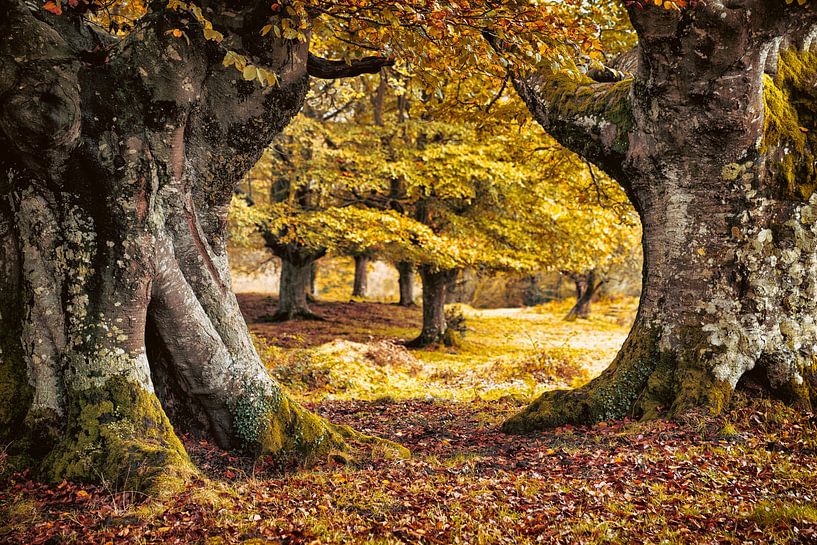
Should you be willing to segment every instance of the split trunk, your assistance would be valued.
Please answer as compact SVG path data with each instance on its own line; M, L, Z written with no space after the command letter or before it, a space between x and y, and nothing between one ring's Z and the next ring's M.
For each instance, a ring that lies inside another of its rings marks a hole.
M246 34L243 46L280 79L279 87L262 89L257 81L245 81L234 68L221 65L225 54L191 22L186 39L175 38L171 29L183 27L179 13L164 10L147 16L133 35L119 40L82 21L64 3L62 18L19 0L0 0L0 149L0 271L0 433L4 445L11 440L14 459L33 459L41 478L105 481L130 489L150 489L193 470L173 426L205 435L225 448L242 448L305 460L344 446L339 430L295 404L270 377L255 350L231 288L225 241L226 214L234 188L271 140L300 108L307 89L307 44L260 36L267 17L253 7L223 12L217 4L210 5L213 24L226 33Z

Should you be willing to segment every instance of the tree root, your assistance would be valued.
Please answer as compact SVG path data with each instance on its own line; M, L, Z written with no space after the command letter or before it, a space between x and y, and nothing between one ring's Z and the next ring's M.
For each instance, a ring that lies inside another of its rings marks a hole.
M295 320L313 321L324 322L329 321L326 317L308 310L298 310L296 311L278 311L274 314L270 315L266 315L259 317L258 321L265 323L278 323Z

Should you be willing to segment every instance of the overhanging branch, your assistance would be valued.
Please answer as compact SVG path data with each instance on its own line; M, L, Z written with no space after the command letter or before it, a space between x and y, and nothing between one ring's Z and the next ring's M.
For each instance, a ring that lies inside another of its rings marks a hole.
M371 56L349 62L341 60L330 60L322 58L310 53L308 58L307 67L307 71L310 76L322 79L334 79L352 77L358 76L362 74L373 74L379 72L382 67L394 65L394 59L380 56Z

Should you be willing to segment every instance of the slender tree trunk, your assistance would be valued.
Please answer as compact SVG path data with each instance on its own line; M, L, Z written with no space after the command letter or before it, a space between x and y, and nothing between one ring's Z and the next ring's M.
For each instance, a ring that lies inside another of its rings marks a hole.
M413 264L409 262L400 262L396 265L399 275L399 305L401 306L408 307L415 306L415 292L414 287L415 283L415 268Z
M61 18L16 0L0 0L0 147L6 152L0 155L0 440L15 454L34 457L39 476L50 480L106 481L124 489L156 489L195 471L173 427L194 428L223 446L307 460L344 446L341 431L292 402L267 372L256 351L231 289L226 247L226 214L235 186L300 107L307 90L308 44L260 37L260 27L251 30L242 45L256 52L254 60L277 74L281 85L267 89L236 77L235 69L222 64L224 55L192 26L185 40L175 39L170 29L183 27L182 14L167 10L143 18L139 32L120 41L86 25L66 4ZM241 6L223 15L216 5L208 15L224 33L247 32L250 19ZM94 51L107 48L108 57L95 63L80 59L77 52Z
M423 347L438 343L443 341L447 327L445 315L445 306L447 291L452 279L456 278L457 270L449 270L435 271L426 265L419 268L423 286L423 317L422 330L419 336L406 345L412 347Z
M597 378L578 390L548 392L505 424L506 431L524 431L572 423L587 423L629 415L644 417L721 412L742 377L762 383L771 394L805 408L813 407L816 392L813 359L817 354L817 202L813 164L814 102L796 99L812 92L817 72L817 54L789 50L815 22L811 10L784 10L775 4L751 1L730 7L704 0L678 12L648 6L630 8L630 15L641 41L636 79L606 84L560 80L547 72L515 79L516 87L536 117L560 142L584 155L621 183L641 216L645 265L642 297L634 327L612 365ZM792 40L774 40L792 31Z
M569 322L580 318L585 319L589 317L591 312L591 302L601 283L596 284L596 270L592 269L586 273L569 273L568 276L572 278L576 287L576 302L565 318Z
M353 297L365 298L368 287L368 266L371 259L366 255L354 255L354 261L355 265L354 282L352 296Z

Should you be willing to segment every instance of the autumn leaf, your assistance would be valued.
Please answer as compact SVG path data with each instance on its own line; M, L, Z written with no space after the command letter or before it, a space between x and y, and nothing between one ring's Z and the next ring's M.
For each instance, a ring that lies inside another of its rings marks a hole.
M61 0L57 0L57 2L51 1L46 2L43 6L43 9L57 15L62 15Z

